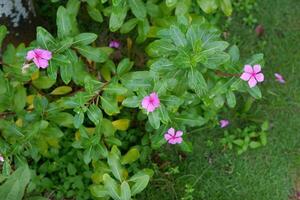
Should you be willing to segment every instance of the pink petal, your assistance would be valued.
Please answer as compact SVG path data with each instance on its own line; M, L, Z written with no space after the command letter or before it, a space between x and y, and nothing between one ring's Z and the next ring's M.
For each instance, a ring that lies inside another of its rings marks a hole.
M32 50L27 52L26 60L29 61L36 57L35 52Z
M244 72L240 77L242 80L247 81L251 78L251 74L250 74L246 72Z
M168 128L168 133L173 136L175 136L175 129L174 128L170 128L169 130Z
M156 106L156 108L160 106L160 101L157 94L154 92L150 94L151 101L154 106L155 108Z
M181 137L183 134L183 132L179 130L180 131L176 131L176 135L174 136L178 137Z
M36 59L35 57L33 60L37 67L40 68L47 68L49 64L48 61L49 60L40 59Z
M256 80L259 82L263 82L264 81L264 77L263 73L259 73L255 75Z
M257 82L255 78L253 77L251 77L248 82L248 83L251 89L252 88L255 86L256 86Z
M0 162L4 162L4 160L3 156L0 156Z
M120 46L120 42L115 40L112 40L111 42L110 40L109 47L114 48L119 48Z
M176 143L180 144L183 140L182 137L179 137L171 140L176 144Z
M52 57L52 53L50 51L41 49L36 49L35 51L39 56L41 58L46 60L50 60Z
M261 70L261 65L257 64L255 65L254 65L253 69L254 73L259 73Z
M164 136L165 140L168 141L173 137L173 136L168 133L167 132Z
M153 112L156 108L157 107L153 106L153 104L149 104L146 110L148 111L146 112Z
M251 65L245 65L244 68L244 72L246 72L252 74L253 73L253 69Z
M277 81L281 83L285 83L285 81L282 75L277 73L274 74Z
M220 127L223 128L227 127L229 125L229 121L224 119L225 120L220 120Z
M147 96L143 98L142 103L141 103L143 108L146 109L147 109L150 102L150 98L151 97Z

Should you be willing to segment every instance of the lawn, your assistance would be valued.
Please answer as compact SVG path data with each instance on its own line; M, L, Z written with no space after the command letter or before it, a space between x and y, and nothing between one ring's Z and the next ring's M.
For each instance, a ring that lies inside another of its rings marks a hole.
M230 35L229 40L236 41L241 50L241 57L248 58L252 53L259 52L264 53L266 62L264 70L266 80L261 88L263 92L263 99L252 110L260 121L269 120L271 125L269 133L267 146L255 150L251 150L239 156L234 152L216 150L215 146L219 145L220 133L203 132L196 133L194 144L195 148L193 153L184 160L178 159L172 162L171 167L179 166L179 173L170 176L163 174L159 177L154 178L145 195L139 199L155 200L160 199L168 200L175 199L181 199L184 195L184 186L189 183L194 189L191 199L200 200L273 200L286 200L290 199L297 187L297 171L299 174L300 162L300 76L298 72L300 62L300 0L259 0L257 9L253 15L258 19L258 23L263 25L265 32L263 36L258 39L253 28L242 24L242 14L237 14L229 28ZM275 72L281 73L286 79L286 84L279 84L274 77Z

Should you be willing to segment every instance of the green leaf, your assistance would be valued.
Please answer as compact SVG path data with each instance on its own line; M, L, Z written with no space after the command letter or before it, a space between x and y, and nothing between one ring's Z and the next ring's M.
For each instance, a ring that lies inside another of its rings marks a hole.
M106 113L110 116L116 114L120 112L118 106L117 99L114 97L105 96L101 96L101 103L102 107Z
M207 91L207 85L205 80L201 73L197 70L193 70L193 69L188 72L188 83L190 88L195 91L195 92L199 97L205 95Z
M79 46L75 47L81 55L85 57L90 60L97 62L103 63L104 62L108 59L108 55L104 50L103 48L97 48L89 46Z
M119 64L118 63L117 70L117 74L120 76L128 72L129 72L132 67L134 63L135 62L131 62L128 58L124 58L124 60L123 58Z
M56 95L63 95L68 93L72 91L72 88L68 86L61 86L56 88L49 94Z
M53 36L45 29L42 27L37 27L37 34L36 39L39 46L46 49L50 49L54 47L55 45L55 40Z
M68 36L72 36L72 25L71 16L70 18L69 14L66 9L62 6L60 6L57 11L57 16L56 20L57 28L57 33L59 38L63 38Z
M142 19L146 18L147 12L146 8L142 0L128 0L129 6L132 12L137 18L141 20Z
M129 97L123 100L122 105L126 107L133 108L139 107L140 103L141 103L140 99L136 96L131 96L133 97Z
M120 181L122 181L123 177L122 176L122 169L119 156L115 153L116 152L111 151L108 156L108 161L107 161L110 168L115 178L119 180Z
M107 190L109 195L115 200L121 200L120 193L120 189L116 181L109 176L108 174L104 174L103 176L103 180L106 190Z
M129 33L130 31L134 29L138 22L138 19L134 18L133 18L131 19L130 19L121 26L120 33L123 34Z
M41 89L47 89L51 87L55 84L56 80L54 80L48 77L44 76L41 76L37 79L32 81L32 83L36 88Z
M107 94L124 95L128 92L127 88L124 87L120 84L114 83L112 83L110 84L102 90L106 91Z
M76 129L77 127L77 129L83 124L84 118L84 113L82 112L77 113L74 117L74 125Z
M228 91L226 94L226 97L227 103L230 108L234 108L236 104L236 99L234 93L232 91Z
M233 11L232 7L231 0L220 0L220 6L222 10L225 14L226 16L230 16L232 13L232 9Z
M131 200L131 192L129 184L125 181L123 181L121 185L121 200Z
M247 86L247 89L251 96L255 98L256 99L261 99L262 98L262 94L260 88L257 86L256 86L252 88L251 88Z
M166 4L168 7L172 7L176 5L177 4L177 0L166 0Z
M18 113L18 111L22 111L24 108L26 104L26 90L23 86L19 86L18 88L17 86L14 96L14 108Z
M140 156L139 150L136 148L135 147L131 148L124 156L123 155L121 159L121 163L122 165L129 164L130 164L136 161Z
M80 34L74 37L73 45L75 46L77 45L81 46L79 45L88 45L95 41L97 38L98 37L97 34L93 33L80 33Z
M160 116L158 111L157 110L153 112L150 112L148 115L149 122L151 126L155 129L158 129L160 126Z
M8 178L6 182L0 186L0 191L1 199L6 200L22 200L23 198L26 187L30 180L30 171L27 165L23 165L25 166L20 167L10 176Z
M111 15L110 16L109 25L110 31L114 32L116 31L122 26L127 14L127 10L128 8L126 4L124 5L113 6Z
M7 30L6 26L2 25L0 27L0 49L2 45L2 43L7 34Z
M134 182L134 183L131 188L131 193L133 196L139 193L145 189L149 182L150 178L151 177L144 172L142 171L140 172L139 172L133 176L129 179L130 182Z
M91 162L92 156L92 151L93 147L91 146L83 152L83 159L85 164L89 164Z
M218 7L217 0L197 0L198 5L199 5L204 12L208 14L215 12Z
M67 37L65 38L59 42L57 46L59 47L55 50L55 53L61 53L63 52L72 46L73 42L73 38L69 37Z
M260 143L255 141L251 141L249 145L251 147L249 148L255 149L261 146L261 144Z
M181 149L181 150L185 152L190 153L193 151L193 147L191 142L188 142L184 141L179 145Z
M102 197L106 197L108 196L108 192L106 188L102 185L93 185L89 187L90 190L92 195L95 197L101 198Z
M176 50L176 48L170 41L161 39L162 40L155 40L154 42L150 43L148 47L146 49L147 54L151 57L161 57L162 55L167 56L174 53L174 50Z
M178 116L174 117L174 120L178 123L183 123L181 124L187 125L191 127L199 127L205 124L207 121L206 119L196 114L191 113L189 112L190 113L186 112L188 113L183 113Z
M63 126L66 127L71 128L73 127L73 123L74 117L70 113L64 112L60 112L58 113L56 112L52 114L50 112L47 119L51 120L50 121L55 123L59 125L59 126Z
M180 46L183 47L187 45L187 41L184 34L182 32L177 26L172 25L170 28L170 36L176 46Z
M72 65L68 65L62 64L60 66L60 74L62 79L65 84L69 84L70 80L71 81L74 71L73 73L73 69Z
M103 18L101 13L100 10L99 10L95 7L89 6L88 4L87 9L88 13L91 18L97 22L103 23L101 22L103 22Z
M232 63L235 63L239 61L240 55L239 48L235 45L234 45L230 47L228 52L231 58Z
M101 109L97 106L98 105L93 104L91 105L90 105L87 111L87 115L90 120L96 125L102 122L103 116Z
M169 59L165 58L160 58L154 62L150 65L151 70L158 73L163 73L161 74L169 72L175 69L173 62L172 63Z

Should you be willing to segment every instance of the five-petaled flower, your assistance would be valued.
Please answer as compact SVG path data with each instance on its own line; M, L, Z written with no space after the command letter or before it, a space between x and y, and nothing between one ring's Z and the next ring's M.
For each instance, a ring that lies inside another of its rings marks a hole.
M229 120L223 119L221 120L220 121L220 127L223 128L227 127L229 124L230 123Z
M251 88L256 86L257 82L263 82L264 80L264 76L262 72L261 74L261 66L257 64L252 67L251 65L245 65L244 68L244 72L240 77L242 80L247 81L248 81L249 87Z
M31 51L27 52L26 60L29 61L33 60L33 61L38 68L47 68L49 66L49 62L48 62L52 57L52 53L50 51L42 49L35 49L33 50L29 50Z
M281 74L277 73L274 74L274 75L276 79L276 81L278 81L280 83L284 84L285 82L285 80Z
M171 129L168 129L167 133L165 133L164 137L166 141L170 144L178 144L182 143L183 139L182 138L183 132L181 130L175 131L175 129L173 128L169 128Z
M111 42L110 40L109 47L114 48L119 48L120 46L120 42L116 40L112 40Z
M152 112L157 108L160 106L160 101L158 97L157 93L153 92L148 96L145 96L142 101L142 103L141 103L143 108L147 110L147 112Z

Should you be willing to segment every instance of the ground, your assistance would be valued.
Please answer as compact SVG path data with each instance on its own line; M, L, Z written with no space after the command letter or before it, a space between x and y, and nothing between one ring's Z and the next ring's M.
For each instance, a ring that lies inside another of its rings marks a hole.
M300 168L300 76L298 72L300 61L300 0L259 0L257 10L253 14L258 20L258 24L262 24L265 30L264 35L260 39L256 36L254 28L242 24L242 16L234 17L229 29L230 34L229 40L237 41L241 51L241 57L248 58L252 53L264 52L266 62L264 70L266 80L261 87L263 94L263 99L255 104L253 111L258 121L269 120L271 124L267 146L256 150L252 150L240 156L233 152L228 152L217 151L206 143L210 139L214 145L219 145L218 141L220 136L216 133L206 132L199 132L194 143L195 148L193 153L184 161L175 161L170 165L179 167L179 174L172 176L163 175L159 178L154 178L152 184L148 189L144 196L138 199L156 200L161 199L166 200L179 199L183 198L185 184L191 184L194 189L192 195L195 200L279 200L298 199L294 196L300 185L297 181ZM279 84L274 77L275 72L281 73L287 80L286 84ZM241 39L232 38L234 35Z

